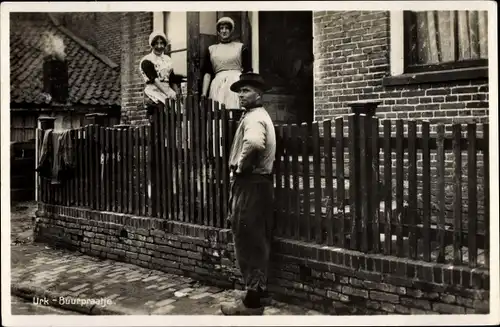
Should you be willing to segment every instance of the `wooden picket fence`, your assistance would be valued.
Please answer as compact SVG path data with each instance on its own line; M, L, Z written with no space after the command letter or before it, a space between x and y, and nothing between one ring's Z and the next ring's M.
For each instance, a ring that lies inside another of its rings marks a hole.
M276 126L278 143L275 166L276 236L343 248L434 262L451 262L472 267L487 266L489 259L489 203L488 124L467 124L464 132L461 125L452 125L451 136L440 123L435 133L428 122L379 120L361 115L351 115L333 120L299 125L292 124ZM149 126L119 126L110 127L91 125L69 131L75 162L75 176L59 185L52 185L46 180L40 181L39 198L42 202L68 206L75 206L146 217L157 217L201 225L225 228L230 185L228 161L229 149L242 111L226 109L218 104L204 101L201 109L197 97L189 97L182 103L172 102L165 106L151 108ZM42 140L43 130L38 130L38 139ZM476 135L479 127L482 137Z

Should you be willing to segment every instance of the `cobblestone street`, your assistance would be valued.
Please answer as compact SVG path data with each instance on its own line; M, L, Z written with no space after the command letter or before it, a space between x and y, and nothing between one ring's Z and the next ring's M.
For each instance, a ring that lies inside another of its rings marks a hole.
M34 212L32 202L31 206L22 205L21 210L12 215L12 285L17 289L41 289L51 293L69 297L77 301L93 300L105 309L127 314L143 314L160 315L164 314L181 315L185 314L194 315L201 314L220 315L220 305L242 295L240 290L227 290L203 284L189 278L143 268L129 264L96 258L65 250L53 249L43 244L33 243L29 229L32 219L30 215ZM265 315L304 315L319 314L318 312L279 302L273 301L272 305L266 308ZM24 303L21 310L19 300L12 303L13 314L40 314ZM59 299L49 299L49 302L59 302Z

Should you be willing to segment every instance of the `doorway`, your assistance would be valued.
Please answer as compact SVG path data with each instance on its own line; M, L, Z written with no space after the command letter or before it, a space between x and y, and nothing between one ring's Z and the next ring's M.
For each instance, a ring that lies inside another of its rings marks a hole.
M275 120L280 123L294 123L311 122L313 118L314 94L313 65L314 61L313 54L313 20L311 11L262 11L258 13L259 29L259 72L272 87L268 95L269 102L275 115Z
M259 12L201 12L188 15L187 26L194 33L188 33L193 42L188 42L188 83L191 92L196 93L201 89L202 76L200 74L201 62L205 55L209 45L217 42L215 23L220 17L229 16L235 21L235 30L233 36L236 40L245 44L251 51L253 69L261 74L273 89L265 94L264 100L266 108L276 123L293 123L312 122L314 107L313 52L313 16L311 11L261 11Z

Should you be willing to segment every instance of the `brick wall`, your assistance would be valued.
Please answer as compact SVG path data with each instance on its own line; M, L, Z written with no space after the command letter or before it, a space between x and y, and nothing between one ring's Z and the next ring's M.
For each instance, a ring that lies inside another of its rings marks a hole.
M126 13L121 16L122 40L121 67L122 81L121 79L122 107L122 123L128 123L136 125L141 124L148 124L148 120L146 112L142 107L143 99L143 81L138 70L140 59L150 51L148 43L148 38L153 28L153 14L150 12L134 12L132 13Z
M62 24L67 28L71 30L74 34L88 42L103 54L107 56L116 63L120 65L121 57L121 48L122 44L121 31L121 17L124 13L114 12L84 12L82 13L63 13L57 14Z
M390 313L409 314L442 314L489 313L489 273L483 269L472 269L447 265L419 262L392 257L385 257L330 247L325 247L277 238L273 245L269 289L275 298L302 305L331 314L386 314ZM40 204L35 227L36 240L71 249L94 256L132 263L141 266L187 276L212 283L222 287L241 288L241 276L236 267L231 233L226 230L158 219L138 217L91 211L87 209L63 207Z
M389 12L377 11L322 11L314 13L315 97L315 120L322 120L349 113L350 109L346 103L357 101L382 101L376 113L381 118L425 119L435 123L442 122L447 123L484 122L488 121L488 78L483 79L427 84L416 84L401 86L382 86L382 78L390 75L390 29Z

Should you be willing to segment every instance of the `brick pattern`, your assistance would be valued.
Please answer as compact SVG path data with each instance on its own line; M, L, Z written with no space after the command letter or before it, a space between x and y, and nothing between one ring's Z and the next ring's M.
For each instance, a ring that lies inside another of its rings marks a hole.
M58 13L60 20L65 27L69 29L75 34L89 43L116 63L120 64L122 47L121 30L121 17L124 13L116 12L86 12L72 13Z
M149 123L146 111L143 108L143 81L138 70L140 59L150 51L148 43L148 39L153 27L153 14L150 12L135 12L133 13L125 13L121 15L122 37L121 69L122 81L121 79L122 104L122 123L137 125L147 124Z
M397 313L406 314L429 313L484 313L489 311L489 273L483 269L476 269L418 262L394 257L384 257L335 248L329 248L282 239L275 239L269 287L275 298L307 306L312 309L335 314L378 314ZM131 263L141 266L209 281L223 287L241 288L241 276L236 268L231 233L227 230L157 219L97 212L85 209L69 208L40 204L35 231L36 239L92 255Z
M487 79L468 81L383 87L382 78L390 75L390 29L389 12L377 11L323 11L314 13L315 95L315 120L319 121L351 112L346 103L357 101L381 101L377 114L380 118L397 119L425 119L435 123L488 122L488 97L489 88Z

